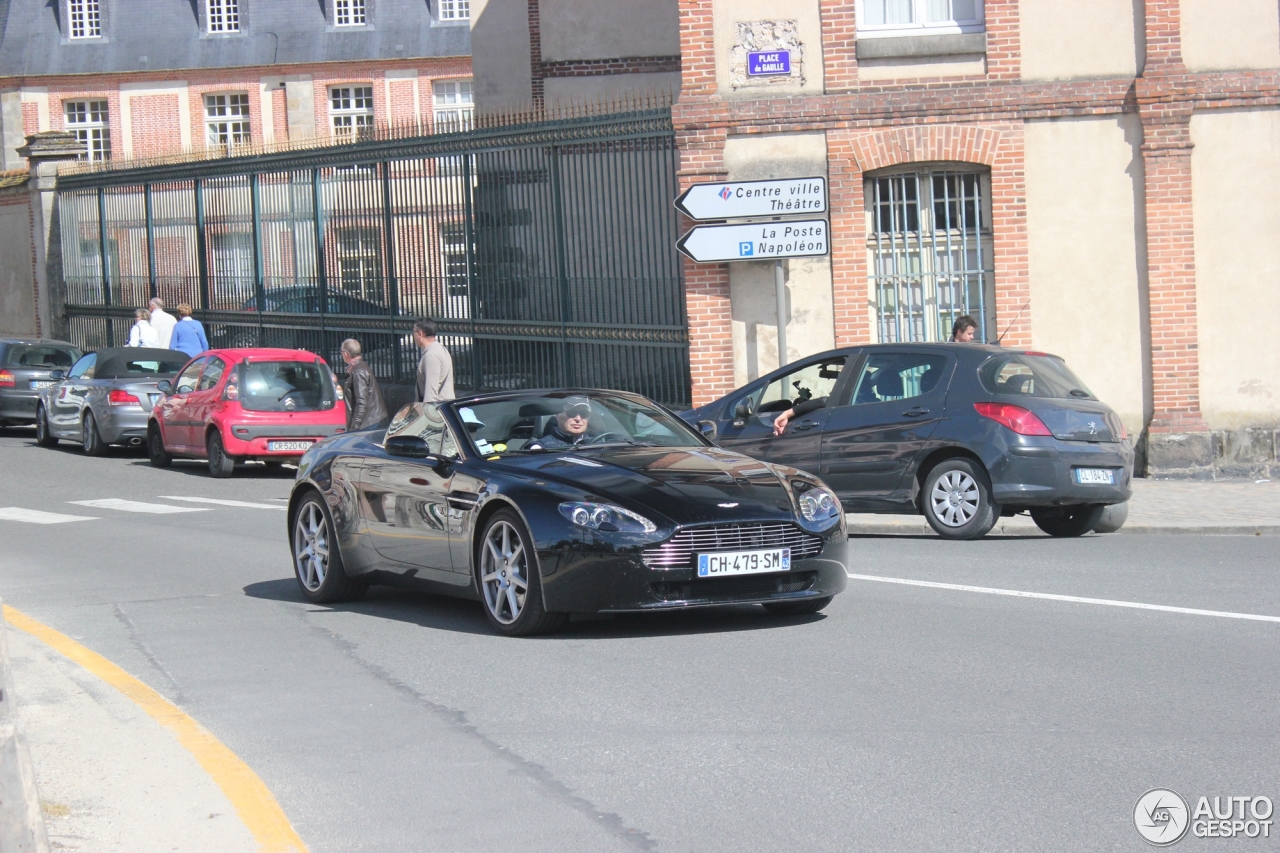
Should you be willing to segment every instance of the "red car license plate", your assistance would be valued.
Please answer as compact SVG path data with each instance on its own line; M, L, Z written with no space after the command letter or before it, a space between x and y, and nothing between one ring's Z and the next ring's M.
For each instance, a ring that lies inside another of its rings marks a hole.
M309 440L301 441L294 441L277 440L268 442L268 451L302 451L304 452L310 448L314 442Z

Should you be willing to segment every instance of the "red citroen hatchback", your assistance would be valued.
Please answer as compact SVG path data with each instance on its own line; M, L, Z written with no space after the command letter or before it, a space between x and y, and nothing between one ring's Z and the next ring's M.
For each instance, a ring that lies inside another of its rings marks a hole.
M258 460L276 464L296 461L317 441L346 429L346 410L341 391L324 359L303 350L247 348L205 351L188 362L173 381L158 383L165 398L153 407L146 440L152 466L167 468L175 457L207 459L212 476L229 477L238 461Z

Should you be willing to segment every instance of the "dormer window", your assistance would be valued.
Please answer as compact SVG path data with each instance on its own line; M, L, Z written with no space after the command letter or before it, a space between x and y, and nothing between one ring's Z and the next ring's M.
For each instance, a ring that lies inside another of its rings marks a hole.
M444 21L462 21L469 20L470 16L470 0L438 0L439 4L439 20Z
M367 0L333 0L334 6L334 25L338 27L357 27L367 25Z
M102 38L100 0L69 0L68 7L69 37L73 40Z
M207 32L211 34L236 33L240 31L240 5L239 0L205 0L207 15Z

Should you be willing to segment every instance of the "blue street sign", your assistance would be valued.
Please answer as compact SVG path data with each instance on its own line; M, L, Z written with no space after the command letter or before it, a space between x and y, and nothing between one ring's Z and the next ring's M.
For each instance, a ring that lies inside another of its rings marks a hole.
M749 76L782 75L787 75L791 73L790 53L786 51L765 51L761 52L747 52L747 72Z
M743 242L739 242L739 256L752 256L754 253L753 249L754 245L752 242L747 241Z

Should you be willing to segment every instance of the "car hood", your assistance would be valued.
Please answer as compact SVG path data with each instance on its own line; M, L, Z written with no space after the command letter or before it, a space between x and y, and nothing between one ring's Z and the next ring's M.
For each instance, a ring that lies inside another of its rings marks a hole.
M520 469L530 475L551 480L642 513L654 520L682 525L742 520L795 520L794 506L786 479L797 472L716 448L655 448L623 447L593 449L561 454L534 454L503 457L496 465Z

